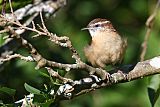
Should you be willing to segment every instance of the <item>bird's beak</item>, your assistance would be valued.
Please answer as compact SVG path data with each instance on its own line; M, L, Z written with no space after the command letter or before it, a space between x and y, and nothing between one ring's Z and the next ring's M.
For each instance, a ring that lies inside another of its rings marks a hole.
M91 28L89 28L83 28L80 30L87 30Z

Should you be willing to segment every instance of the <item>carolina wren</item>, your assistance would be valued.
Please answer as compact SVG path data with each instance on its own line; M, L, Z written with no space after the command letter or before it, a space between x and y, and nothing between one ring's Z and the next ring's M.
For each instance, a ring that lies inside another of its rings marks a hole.
M107 65L111 64L113 65L122 61L127 45L127 40L121 37L114 28L111 23L111 22L106 19L96 18L89 23L87 27L82 29L83 30L89 30L89 32L92 38L91 44L85 47L84 50L85 55L88 60L92 65L97 67L104 68L106 64Z

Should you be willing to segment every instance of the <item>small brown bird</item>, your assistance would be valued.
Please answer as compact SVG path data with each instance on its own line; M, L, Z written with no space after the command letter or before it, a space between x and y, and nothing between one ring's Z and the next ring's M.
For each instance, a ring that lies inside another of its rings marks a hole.
M94 66L104 68L106 64L107 65L111 64L113 65L121 62L125 53L125 52L127 45L127 40L121 37L114 28L111 23L111 22L106 19L96 18L89 23L87 27L82 29L83 30L89 30L89 32L92 38L91 44L90 45L85 47L84 49L85 55L89 62Z

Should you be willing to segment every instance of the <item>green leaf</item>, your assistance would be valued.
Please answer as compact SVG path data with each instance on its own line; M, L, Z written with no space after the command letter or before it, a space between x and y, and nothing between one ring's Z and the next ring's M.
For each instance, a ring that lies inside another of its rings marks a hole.
M3 44L5 40L3 39L4 35L2 34L0 34L0 46L2 46L2 44Z
M10 95L10 96L14 96L16 91L17 90L6 87L0 87L0 93L4 93Z
M148 93L150 102L152 106L153 107L155 106L155 104L157 101L159 97L160 93L160 75L157 75L153 76L150 80L150 82L148 86Z
M25 82L24 86L27 91L34 94L41 94L41 91L31 86L26 83Z
M41 72L39 72L39 74L45 77L49 78L50 77L47 73Z

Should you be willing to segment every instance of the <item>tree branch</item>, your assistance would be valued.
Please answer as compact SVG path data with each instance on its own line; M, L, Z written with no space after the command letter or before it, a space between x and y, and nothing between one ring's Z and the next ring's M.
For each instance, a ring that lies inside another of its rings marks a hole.
M26 26L31 26L32 24L32 22L37 16L38 18L39 12L43 12L43 13L45 17L46 18L47 18L52 15L62 7L65 5L66 5L66 0L55 0L57 1L51 0L38 0L38 2L36 2L36 0L35 1L35 2L32 3L34 4L29 4L24 7L23 7L19 9L14 12L14 16L12 13L5 13L4 8L5 8L6 0L4 0L2 14L3 15L8 19L14 21L15 21L15 18L18 22L19 21L23 20L24 23L21 25ZM7 42L0 47L0 54L2 55L7 54L5 55L9 54L8 55L10 54L7 52L13 53L10 51L14 51L18 49L18 48L21 44L18 43L16 39L8 39ZM22 29L20 28L15 31L18 35L25 36L27 32L28 33L26 29ZM0 26L4 25L4 22L3 24L0 18ZM27 38L26 36L25 38ZM11 5L11 2L10 3ZM25 19L27 20L24 20Z
M85 78L78 81L74 81L71 83L64 84L63 86L60 86L59 90L57 92L58 98L56 99L63 100L70 99L80 95L83 94L87 93L91 91L93 91L98 88L107 87L111 85L118 84L118 83L127 82L137 79L145 77L150 75L159 74L160 72L160 64L159 66L160 60L160 56L141 62L138 62L134 68L133 70L129 71L129 72L124 68L126 70L120 71L122 70L115 70L116 73L111 74L110 76L103 80L95 75L90 75L90 77ZM128 73L123 73L127 71ZM66 87L67 86L69 87ZM64 91L61 91L62 90Z
M143 61L147 50L147 43L151 34L151 32L154 22L156 16L158 12L158 10L160 6L160 0L158 0L155 8L153 13L149 16L146 22L146 27L147 29L143 43L141 45L142 49L140 57L140 61Z

